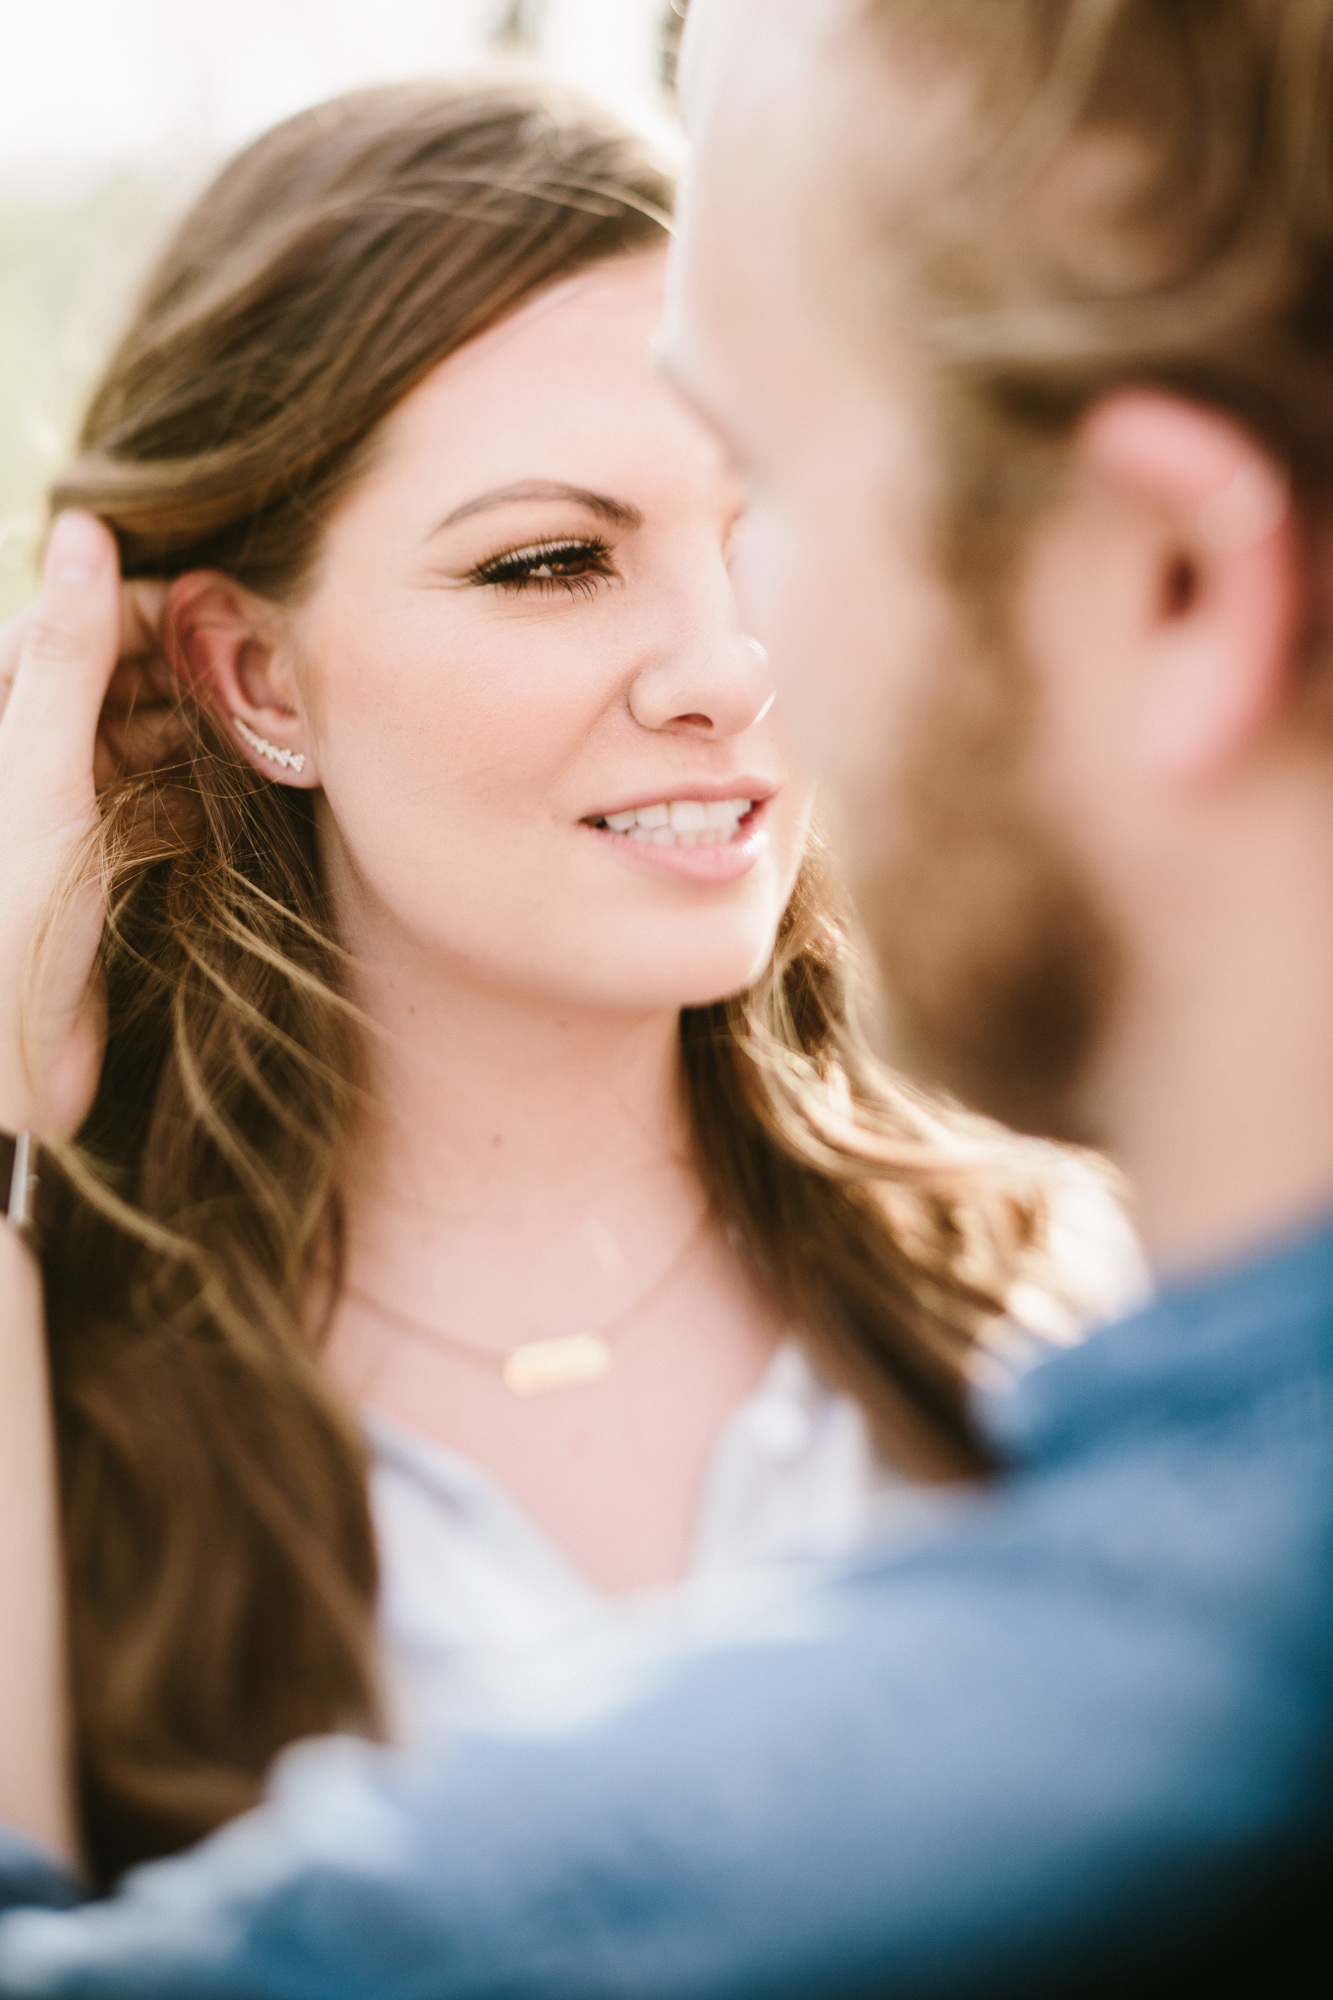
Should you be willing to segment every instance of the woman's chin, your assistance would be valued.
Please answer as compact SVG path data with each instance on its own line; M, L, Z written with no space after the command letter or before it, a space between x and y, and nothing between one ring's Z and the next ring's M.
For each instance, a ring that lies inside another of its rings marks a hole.
M627 1011L676 1011L709 1007L746 991L757 982L772 956L772 939L767 939L758 951L708 959L686 969L665 954L657 965L644 965L642 978L609 982L604 1004L623 1007Z

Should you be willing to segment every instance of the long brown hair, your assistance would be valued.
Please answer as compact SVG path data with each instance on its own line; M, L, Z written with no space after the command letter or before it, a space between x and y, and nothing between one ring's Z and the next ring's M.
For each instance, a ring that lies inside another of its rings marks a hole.
M359 1027L347 1000L307 793L266 783L182 694L177 748L147 773L123 774L105 790L97 859L110 898L103 950L110 1033L100 1093L68 1165L78 1193L45 1259L60 1447L79 1774L88 1851L99 1877L185 1842L252 1801L274 1752L304 1733L378 1726L371 1640L377 1568L359 1435L321 1375L311 1297L337 1298L341 1182L359 1105ZM273 599L291 598L311 569L323 523L388 411L440 360L534 293L590 263L658 244L668 221L670 182L634 140L585 106L528 88L420 86L363 92L296 117L241 154L201 199L166 252L92 402L77 460L52 497L95 510L114 529L128 575L160 578L215 567ZM821 1358L892 1430L895 1411L921 1416L961 1467L978 1463L962 1394L966 1356L1038 1237L1041 1177L1029 1151L913 1097L874 1066L854 1019L855 964L846 923L813 852L785 917L774 963L752 992L682 1016L682 1060L702 1172L718 1211Z

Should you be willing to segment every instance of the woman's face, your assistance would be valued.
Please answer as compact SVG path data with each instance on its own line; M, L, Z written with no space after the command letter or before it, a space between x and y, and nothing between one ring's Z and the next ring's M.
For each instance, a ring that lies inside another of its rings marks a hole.
M312 591L292 617L308 739L323 796L322 832L347 936L357 948L421 947L470 981L574 1004L640 1009L705 1003L746 986L764 966L799 863L810 805L807 784L790 779L774 730L767 662L739 626L726 565L737 502L709 439L653 374L648 351L660 308L664 258L646 254L598 267L548 293L440 365L390 416L370 470L333 515Z

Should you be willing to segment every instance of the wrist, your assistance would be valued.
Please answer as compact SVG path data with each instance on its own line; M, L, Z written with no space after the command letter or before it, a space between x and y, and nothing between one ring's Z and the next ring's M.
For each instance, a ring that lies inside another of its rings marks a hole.
M35 1254L39 1253L40 1223L48 1208L47 1191L39 1174L40 1148L34 1135L26 1130L11 1133L0 1128L0 1226L7 1237L20 1239Z
M41 1285L41 1266L33 1247L18 1231L11 1229L0 1220L0 1299L6 1303L0 1306L0 1329L8 1330L10 1323L10 1309L14 1307L16 1287L20 1297L34 1284Z

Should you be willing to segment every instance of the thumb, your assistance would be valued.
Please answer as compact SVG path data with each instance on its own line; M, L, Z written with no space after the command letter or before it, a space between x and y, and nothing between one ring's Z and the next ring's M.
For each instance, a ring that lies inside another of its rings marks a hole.
M120 618L120 597L116 544L104 525L89 514L71 511L58 515L48 540L40 598L26 623L10 695L0 722L0 775L7 789L16 785L38 797L63 790L91 772L98 717L117 656Z

